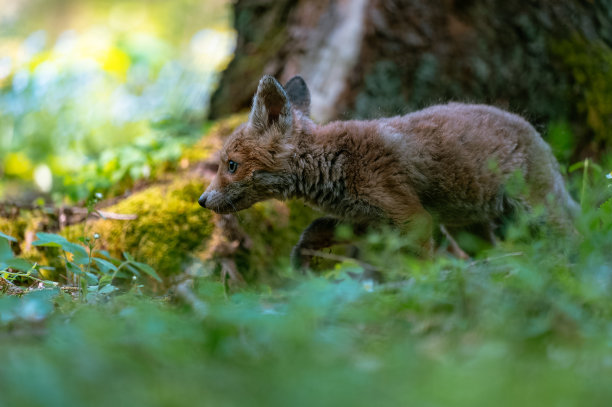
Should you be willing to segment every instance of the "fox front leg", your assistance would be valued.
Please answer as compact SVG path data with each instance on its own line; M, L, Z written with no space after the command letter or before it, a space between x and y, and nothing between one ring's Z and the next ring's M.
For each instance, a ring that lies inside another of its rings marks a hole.
M315 220L303 231L297 244L293 249L291 255L291 262L294 269L305 269L309 268L313 255L308 253L308 251L313 251L332 246L337 242L335 235L336 226L339 224L339 220L332 217L322 217Z

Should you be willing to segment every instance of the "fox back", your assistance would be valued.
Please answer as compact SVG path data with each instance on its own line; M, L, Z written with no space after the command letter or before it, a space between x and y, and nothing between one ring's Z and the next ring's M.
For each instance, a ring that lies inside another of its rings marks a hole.
M457 227L494 222L519 205L527 209L540 205L546 205L551 222L563 225L575 213L577 206L566 190L555 159L549 147L531 125L521 117L490 106L453 103L435 106L403 116L366 121L339 121L320 126L309 118L310 98L307 86L300 77L295 77L283 87L272 77L264 76L259 83L248 122L239 127L228 139L220 153L220 163L217 175L199 199L200 205L220 213L237 212L265 199L301 198L333 219L362 224L386 222L402 227L424 220L427 236L436 222ZM509 191L509 184L518 179L526 186L513 195Z

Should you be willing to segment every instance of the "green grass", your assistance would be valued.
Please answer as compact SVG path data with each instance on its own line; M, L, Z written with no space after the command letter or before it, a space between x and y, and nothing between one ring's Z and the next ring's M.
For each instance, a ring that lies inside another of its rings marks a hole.
M369 292L352 280L334 283L319 278L305 281L292 288L271 293L243 292L226 299L219 284L204 281L198 288L199 296L208 303L208 314L203 317L182 307L132 295L119 296L102 305L76 305L60 296L55 298L59 308L53 312L45 295L31 295L25 300L3 297L0 307L4 317L11 307L29 308L30 323L13 321L12 328L3 332L0 377L4 389L1 405L13 406L146 405L223 405L232 406L257 405L436 405L601 405L612 396L609 381L612 371L609 327L597 320L586 323L577 332L553 333L548 326L546 315L531 316L515 311L515 319L493 322L496 307L503 309L513 302L500 296L498 303L467 318L464 310L456 309L453 290L439 290L432 284L407 284L394 290L379 289ZM49 311L42 323L34 321ZM568 332L577 329L568 321Z

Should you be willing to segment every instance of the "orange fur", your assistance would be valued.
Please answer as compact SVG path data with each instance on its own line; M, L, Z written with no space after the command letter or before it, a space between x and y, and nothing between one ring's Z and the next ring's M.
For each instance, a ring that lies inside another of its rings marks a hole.
M562 226L568 223L577 206L566 191L557 163L548 146L530 124L520 117L490 106L453 103L431 107L405 116L366 121L339 121L320 126L309 120L309 93L303 80L296 76L284 88L272 77L264 76L259 85L249 120L232 134L221 151L218 174L199 200L202 206L220 213L236 212L264 199L302 198L309 204L327 214L305 230L294 252L296 266L307 264L307 256L300 256L301 248L316 249L333 243L333 228L340 220L359 225L389 223L406 230L417 230L422 245L429 251L433 225L437 223L452 227L475 225L492 225L518 205L528 209L540 205L547 205L550 221ZM515 197L507 193L506 185L516 173L529 186ZM234 174L229 171L230 160L238 164Z

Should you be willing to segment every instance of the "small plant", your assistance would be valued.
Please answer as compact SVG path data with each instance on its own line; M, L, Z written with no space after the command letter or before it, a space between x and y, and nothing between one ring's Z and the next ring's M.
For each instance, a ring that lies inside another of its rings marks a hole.
M113 283L117 277L126 278L130 276L138 277L142 273L151 277L158 281L162 281L155 270L147 264L137 261L127 252L123 253L123 260L112 257L108 252L94 249L99 236L95 234L91 237L81 237L81 244L72 242L60 235L52 233L37 233L37 239L32 245L39 247L49 247L59 249L66 273L66 279L73 282L80 290L81 298L88 300L97 295L110 293L118 289ZM58 283L41 278L41 271L47 268L15 256L10 246L10 242L16 242L16 239L0 232L0 277L11 283L18 280L31 280L46 286L57 286Z
M38 276L40 267L36 264L24 259L16 257L11 249L10 242L17 242L17 240L13 237L0 232L0 278L10 283L19 279L25 279L35 281L47 286L55 286L57 283L39 278Z
M602 211L608 216L612 215L612 197L609 197L600 207L600 211ZM607 174L606 175L606 179L612 180L612 172L611 172ZM608 189L612 189L612 184L608 184Z

